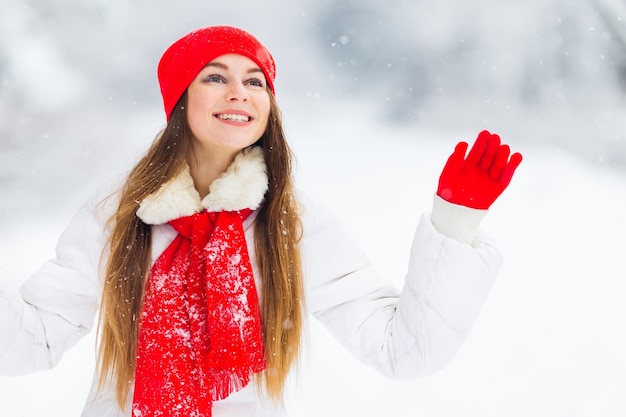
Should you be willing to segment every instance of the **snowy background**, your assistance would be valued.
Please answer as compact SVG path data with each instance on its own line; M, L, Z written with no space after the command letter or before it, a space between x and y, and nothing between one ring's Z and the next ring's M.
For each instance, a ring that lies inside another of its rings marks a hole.
M309 347L291 403L294 417L332 415L451 417L455 416L626 416L626 242L626 2L617 0L448 1L329 1L269 2L238 1L234 6L187 0L173 2L149 1L2 0L0 19L0 201L0 265L16 285L53 254L55 241L75 210L96 185L132 164L164 124L155 71L160 54L171 42L194 28L215 24L233 24L250 30L270 48L278 63L277 91L289 138L297 155L299 185L326 203L361 242L376 267L401 286L412 235L421 211L429 210L439 171L458 140L473 140L482 128L497 132L526 158L509 187L482 225L498 240L506 262L469 341L444 371L416 382L393 382L358 364L312 320ZM0 417L78 416L90 385L94 362L93 334L69 352L57 369L17 378L0 378Z

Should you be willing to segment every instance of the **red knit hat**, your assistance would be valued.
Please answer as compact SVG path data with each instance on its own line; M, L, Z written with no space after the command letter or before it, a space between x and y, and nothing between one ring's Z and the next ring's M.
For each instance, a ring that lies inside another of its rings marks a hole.
M163 54L158 65L158 77L166 115L168 120L177 102L197 75L206 65L219 56L230 53L235 53L251 59L260 67L264 74L270 88L274 93L274 83L276 72L275 62L271 54L257 39L247 32L239 28L228 26L212 26L193 31L173 43Z

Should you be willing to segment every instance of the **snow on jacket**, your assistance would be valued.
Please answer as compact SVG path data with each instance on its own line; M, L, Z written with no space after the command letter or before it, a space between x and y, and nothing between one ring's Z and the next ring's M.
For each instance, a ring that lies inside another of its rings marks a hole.
M453 205L435 197L432 214L423 214L415 232L404 288L399 292L374 270L364 254L330 212L305 198L299 198L303 226L302 251L307 310L362 362L395 379L415 378L435 372L448 363L467 337L485 301L501 263L501 257L492 240L476 231L484 212ZM101 293L102 254L106 254L106 222L116 208L119 181L115 181L96 192L83 206L60 237L55 258L45 263L18 289L11 288L0 278L0 375L18 375L54 367L65 352L92 330L98 312ZM252 384L213 405L213 417L286 416L286 411L265 403ZM114 391L107 388L96 396L96 376L81 417L129 417L116 404ZM175 237L176 233L168 224L153 226L153 262ZM243 223L257 286L261 289L253 239L255 213Z

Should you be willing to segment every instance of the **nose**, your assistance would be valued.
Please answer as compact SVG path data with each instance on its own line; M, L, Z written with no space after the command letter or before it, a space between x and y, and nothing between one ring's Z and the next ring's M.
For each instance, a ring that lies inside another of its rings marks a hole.
M227 94L227 101L247 101L249 97L247 91L245 87L242 83L232 83L229 88Z

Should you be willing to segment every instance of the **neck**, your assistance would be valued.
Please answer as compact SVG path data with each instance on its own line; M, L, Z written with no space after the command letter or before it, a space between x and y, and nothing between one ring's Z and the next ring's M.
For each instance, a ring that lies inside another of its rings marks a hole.
M198 149L198 147L194 147L192 155L188 158L188 162L190 169L190 173L196 189L202 198L209 194L209 187L216 179L226 171L233 161L239 151L223 152L218 152L214 150L210 151L204 148Z
M159 225L181 217L190 216L205 209L211 212L226 211L240 211L247 208L255 210L261 205L268 189L268 181L263 149L257 146L239 153L223 174L216 178L210 186L210 193L201 198L191 175L191 170L188 165L176 176L172 178L153 193L147 196L141 201L136 215L146 224ZM208 178L216 175L208 173Z

